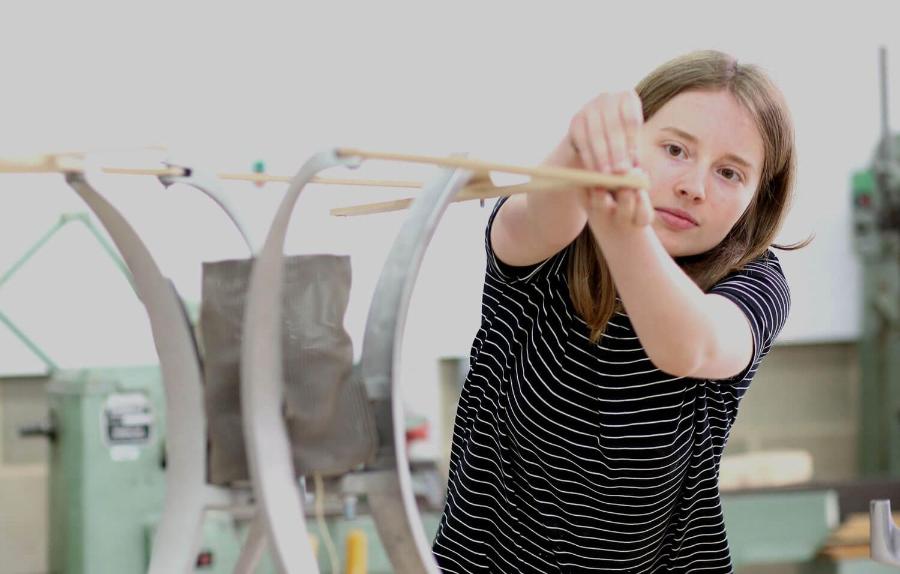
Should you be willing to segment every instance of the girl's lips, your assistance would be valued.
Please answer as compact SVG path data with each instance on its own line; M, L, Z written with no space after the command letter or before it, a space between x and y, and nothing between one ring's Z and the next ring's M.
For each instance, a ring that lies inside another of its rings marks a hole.
M666 210L657 208L656 212L664 223L671 228L677 230L685 230L693 228L697 226L694 222L674 214Z

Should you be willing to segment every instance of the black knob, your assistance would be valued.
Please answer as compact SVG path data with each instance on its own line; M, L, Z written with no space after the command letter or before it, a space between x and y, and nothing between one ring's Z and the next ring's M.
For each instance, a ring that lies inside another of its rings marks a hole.
M19 436L24 438L35 437L43 437L52 441L56 439L57 434L55 426L50 423L37 423L18 428L18 432Z

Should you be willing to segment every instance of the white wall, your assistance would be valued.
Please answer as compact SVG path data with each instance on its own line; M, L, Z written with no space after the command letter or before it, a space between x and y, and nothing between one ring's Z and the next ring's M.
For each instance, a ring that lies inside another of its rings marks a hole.
M599 91L627 89L655 65L686 50L718 48L765 67L784 90L795 116L800 166L797 201L780 239L789 243L816 232L817 239L807 250L780 254L793 289L794 306L781 340L801 342L852 339L858 332L859 279L851 244L848 180L852 171L867 164L878 135L877 46L885 43L891 52L892 117L900 115L900 55L895 2L856 2L832 7L765 0L748 3L475 2L343 3L318 0L286 8L286 3L253 2L235 8L224 3L151 2L17 3L0 22L0 48L4 54L0 156L166 143L177 156L221 170L246 171L256 159L265 159L271 173L290 174L314 151L333 145L440 154L468 150L473 157L522 164L535 164L553 147L578 107ZM148 362L155 358L143 310L85 231L73 226L8 284L0 288L0 307L63 366ZM412 388L432 388L435 355L465 355L478 325L485 211L473 205L451 207L422 270L407 330L405 379ZM202 196L183 190L164 193L154 181L109 177L102 186L130 218L187 299L199 298L199 261L243 256L242 246L221 215ZM290 240L290 251L339 251L353 254L355 289L347 323L359 349L369 294L402 214L338 221L327 218L326 207L404 193L317 188L302 200ZM57 176L2 176L0 270L6 269L61 213L85 209ZM261 239L283 188L230 183L226 187ZM38 371L41 365L0 327L0 372ZM432 172L426 167L372 163L354 175L424 180ZM431 409L428 390L409 397L424 410Z

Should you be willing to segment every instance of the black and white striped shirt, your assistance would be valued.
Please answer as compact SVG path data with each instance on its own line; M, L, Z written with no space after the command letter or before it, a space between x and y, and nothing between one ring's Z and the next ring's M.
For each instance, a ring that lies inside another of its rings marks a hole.
M710 290L735 302L750 319L755 347L752 363L735 378L717 381L674 377L655 368L648 358L626 314L615 314L598 344L589 342L589 329L575 311L569 297L566 271L569 248L532 267L510 267L497 259L490 246L490 228L502 199L489 219L486 236L487 266L482 305L482 322L471 349L470 366L456 413L446 506L433 544L434 555L443 572L543 572L733 572L718 490L718 467L740 400L788 315L789 290L777 258L771 251L720 281Z

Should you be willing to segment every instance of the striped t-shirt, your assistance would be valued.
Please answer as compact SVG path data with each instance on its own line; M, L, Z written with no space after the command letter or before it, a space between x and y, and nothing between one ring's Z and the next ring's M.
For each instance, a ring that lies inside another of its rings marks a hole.
M486 232L487 267L482 304L482 322L472 347L468 372L456 413L446 504L432 548L442 572L542 573L559 572L733 572L718 490L719 463L742 396L785 321L789 308L789 290L778 260L771 251L730 275L708 290L733 300L749 318L754 340L754 358L743 372L728 380L706 380L671 376L651 364L626 314L615 314L598 344L589 341L589 329L575 311L569 295L566 271L571 249L565 249L537 266L511 267L497 259L490 245L490 230L501 200L490 217Z

